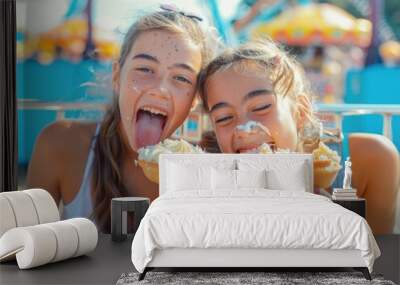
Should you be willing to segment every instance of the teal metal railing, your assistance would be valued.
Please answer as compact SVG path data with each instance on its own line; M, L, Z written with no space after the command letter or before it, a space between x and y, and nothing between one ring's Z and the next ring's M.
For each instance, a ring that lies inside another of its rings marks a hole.
M316 109L317 113L327 113L334 114L337 119L337 125L342 131L343 127L343 116L353 116L366 115L377 114L382 115L383 119L383 127L382 134L389 138L391 140L393 139L392 124L392 118L396 115L400 115L400 104L317 104Z

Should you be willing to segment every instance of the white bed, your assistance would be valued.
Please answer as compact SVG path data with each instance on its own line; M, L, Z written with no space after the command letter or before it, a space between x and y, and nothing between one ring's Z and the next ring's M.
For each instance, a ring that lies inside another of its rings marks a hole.
M367 222L360 216L332 202L328 198L318 195L312 194L312 156L304 154L243 155L217 154L186 155L178 154L169 154L160 156L160 197L153 202L142 221L132 243L132 261L137 270L142 273L141 279L149 269L156 267L291 267L349 267L360 268L368 279L375 259L381 254ZM265 178L274 188L247 187L260 177L265 170ZM235 173L235 188L221 180L216 183L225 174ZM212 186L203 182L212 165ZM197 170L196 174L192 177L190 171ZM251 178L246 181L246 175ZM192 187L187 185L192 181Z

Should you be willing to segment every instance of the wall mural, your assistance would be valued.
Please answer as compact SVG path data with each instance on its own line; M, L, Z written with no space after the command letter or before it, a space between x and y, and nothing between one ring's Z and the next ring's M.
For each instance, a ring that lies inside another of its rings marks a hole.
M64 218L79 215L90 216L106 231L110 230L109 199L118 196L143 196L153 200L158 196L158 161L160 153L289 153L300 152L312 154L314 159L314 193L352 201L357 197L367 200L367 219L374 233L400 233L399 173L399 105L381 110L378 104L400 104L393 94L398 94L399 56L400 45L397 38L383 41L379 49L382 64L366 67L367 49L373 41L373 22L363 17L355 17L336 5L312 1L174 1L174 6L161 1L99 0L17 0L17 71L19 188L38 187L48 190L63 209ZM374 110L366 109L353 110L345 103L376 104ZM265 42L241 46L261 37ZM76 199L88 206L77 210ZM224 45L234 48L235 52L227 50L221 55ZM380 84L371 86L371 77ZM219 54L219 60L206 67ZM345 187L348 193L334 191ZM377 153L368 152L375 146ZM371 114L362 118L354 115ZM311 19L318 19L319 27Z

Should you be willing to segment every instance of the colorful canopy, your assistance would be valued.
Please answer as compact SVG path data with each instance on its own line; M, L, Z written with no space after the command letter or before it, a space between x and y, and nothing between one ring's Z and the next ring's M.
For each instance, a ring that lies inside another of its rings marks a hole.
M311 4L291 7L269 22L257 26L251 33L252 39L257 38L267 35L275 40L292 45L329 44L337 44L341 45L346 44L356 45L364 48L370 44L372 32L372 25L370 21L363 19L357 19L339 7L329 4L321 4L313 3Z

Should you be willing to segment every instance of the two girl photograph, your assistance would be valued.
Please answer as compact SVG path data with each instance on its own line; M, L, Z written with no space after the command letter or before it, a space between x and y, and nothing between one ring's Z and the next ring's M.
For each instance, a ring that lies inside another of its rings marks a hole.
M311 153L321 147L322 125L314 106L313 82L309 82L302 66L288 50L279 43L266 37L231 46L224 44L216 28L206 21L204 16L183 11L172 5L162 5L154 11L142 15L127 29L118 56L112 63L111 98L104 116L97 122L62 120L55 121L44 128L37 137L27 172L27 187L46 189L62 208L62 218L82 217L91 218L102 232L110 232L110 204L112 198L133 196L146 197L153 201L158 197L158 184L148 179L143 168L137 163L141 151L163 143L168 139L177 140L174 147L189 150L200 147L204 152L243 153L288 152ZM367 200L367 220L374 233L391 233L395 226L399 176L398 150L390 140L380 135L358 133L349 135L349 152L352 162L353 179L351 186L357 190L357 196ZM203 117L210 122L210 129L203 131L202 139L194 143L176 139L173 135L200 103ZM341 179L344 167L340 168L337 180ZM343 165L345 158L342 153L338 153Z

